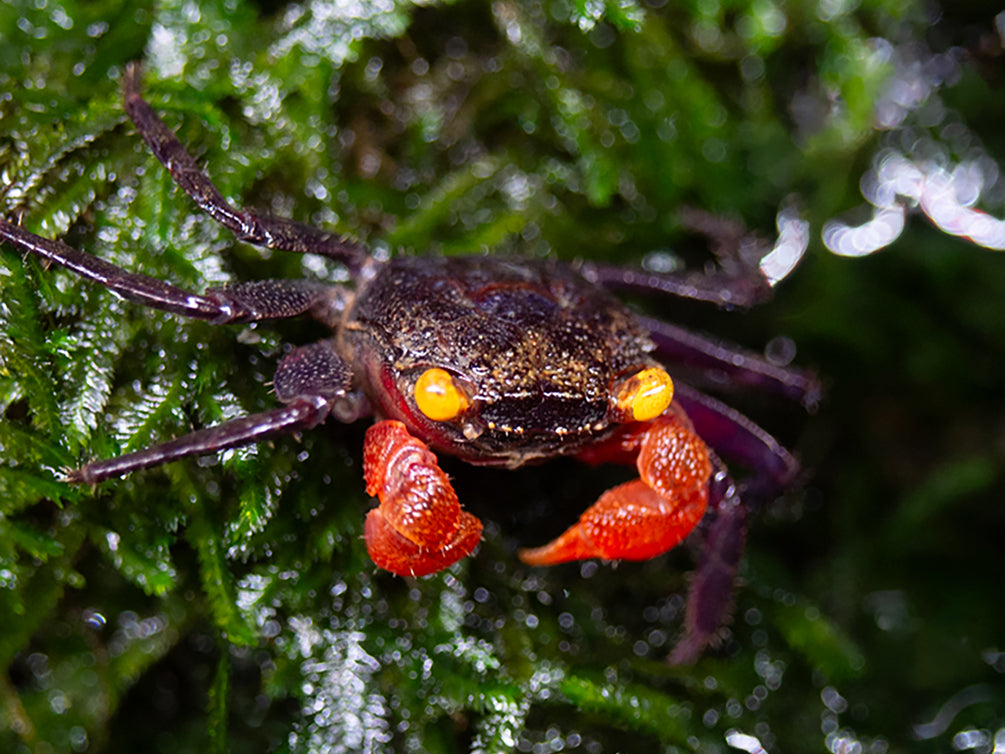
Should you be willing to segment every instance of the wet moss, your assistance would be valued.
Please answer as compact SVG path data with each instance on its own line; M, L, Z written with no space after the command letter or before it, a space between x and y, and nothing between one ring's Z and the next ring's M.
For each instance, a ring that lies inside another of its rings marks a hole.
M479 554L445 574L412 582L374 572L362 545L361 427L335 425L215 459L177 463L87 491L60 483L60 468L138 447L272 402L267 382L284 345L320 336L312 324L219 328L142 310L3 247L0 252L0 635L3 750L621 751L750 749L752 736L769 750L936 750L1002 736L1001 468L1005 269L1000 258L912 219L904 236L880 255L854 260L835 258L818 239L824 220L862 204L858 181L879 149L925 136L945 140L955 161L979 144L1000 163L1002 105L991 50L995 6L975 17L947 7L931 29L925 7L905 2L818 5L516 2L431 4L247 3L236 0L152 4L62 1L0 4L0 207L6 217L123 265L197 290L234 279L309 276L338 279L334 265L246 248L195 210L141 145L119 104L118 80L127 61L143 59L148 96L228 196L242 203L350 233L385 253L509 252L634 263L660 258L706 264L709 252L687 246L676 209L685 204L734 215L769 236L778 207L794 192L814 230L808 257L771 303L742 316L678 302L638 299L645 310L757 348L786 334L829 386L814 416L770 398L738 395L737 403L802 455L806 483L755 517L731 627L693 669L663 663L681 628L682 598L695 557L685 548L648 563L528 570L514 552L571 521L620 471L589 471L567 461L512 473L445 463L465 503L488 524ZM891 130L877 131L874 115L896 66L878 41L926 38L936 51L968 45L957 85L940 91L953 115L936 128L924 107ZM991 185L983 207L1001 216L1001 191Z

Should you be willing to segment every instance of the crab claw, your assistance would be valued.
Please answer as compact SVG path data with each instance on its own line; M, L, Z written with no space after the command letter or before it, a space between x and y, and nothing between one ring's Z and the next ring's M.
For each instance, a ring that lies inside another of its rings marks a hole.
M364 535L370 558L379 567L401 576L423 576L443 569L471 553L480 540L482 525L476 517L462 509L455 492L446 475L439 467L435 456L424 443L412 436L402 422L387 420L374 425L366 432L363 462L367 493L380 499L380 504L366 516Z
M523 562L533 566L551 565L574 560L597 557L607 560L643 560L657 556L677 545L691 532L704 515L708 502L708 485L712 466L707 448L682 415L670 410L651 422L640 432L617 438L608 448L613 455L626 451L626 441L637 444L636 464L641 477L610 489L582 514L578 522L552 542L539 548L521 550L519 556ZM598 453L591 453L590 460L600 460Z

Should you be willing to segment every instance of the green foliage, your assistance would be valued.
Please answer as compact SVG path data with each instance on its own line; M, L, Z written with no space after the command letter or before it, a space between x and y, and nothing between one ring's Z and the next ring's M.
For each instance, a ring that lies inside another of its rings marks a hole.
M695 668L669 668L663 661L681 628L681 599L694 558L684 550L647 563L529 570L514 553L561 529L619 475L563 462L513 473L444 462L466 504L487 523L477 556L434 578L406 581L375 572L360 539L367 502L360 473L361 427L337 425L208 459L183 461L89 489L64 484L61 471L272 405L268 382L285 345L321 337L310 322L223 328L148 311L0 246L0 702L0 751L113 751L724 751L739 731L780 752L858 745L872 751L945 750L955 729L999 729L1005 714L1001 651L1002 430L995 414L1005 363L1002 260L918 226L881 258L838 261L817 245L774 304L741 317L658 301L638 301L649 310L759 347L777 333L790 334L831 386L818 415L755 399L742 406L803 454L809 484L755 516L732 626ZM49 1L0 3L0 212L26 228L191 290L268 276L341 279L334 264L248 248L198 212L143 147L120 106L119 79L128 61L143 60L148 98L234 202L353 234L383 253L505 252L638 263L653 251L690 259L675 211L683 203L737 216L768 234L781 201L796 191L814 224L858 204L858 179L877 144L873 105L890 72L872 38L918 38L929 30L925 6L904 0L855 3L514 1L435 3ZM956 105L1000 156L1001 99L969 68ZM948 732L920 742L911 733L957 693L978 682L982 692ZM938 32L963 43L967 26L949 10Z

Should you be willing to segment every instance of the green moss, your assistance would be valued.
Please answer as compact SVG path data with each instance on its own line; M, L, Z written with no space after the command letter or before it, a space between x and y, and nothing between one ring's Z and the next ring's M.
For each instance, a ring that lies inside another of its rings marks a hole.
M814 239L808 259L770 305L741 317L657 300L637 301L648 310L759 348L774 335L790 334L830 387L814 417L778 402L739 397L744 408L802 454L807 484L754 517L731 630L693 669L663 664L681 626L681 600L694 559L685 549L647 563L529 570L514 552L562 528L622 472L586 471L567 460L513 473L444 462L466 504L488 524L478 555L443 574L413 582L375 572L362 544L361 427L336 424L214 459L184 461L83 490L61 482L61 470L272 405L268 380L285 343L305 343L323 334L310 323L218 328L143 309L0 247L0 657L0 751L541 751L722 751L747 733L772 751L822 750L843 734L873 751L947 750L957 729L1000 730L1005 696L1001 679L1001 426L1005 321L1003 260L915 223L898 245L869 260L837 260ZM247 248L195 209L141 144L120 105L119 79L127 62L143 59L147 96L233 201L358 236L383 252L505 252L637 263L653 251L691 259L674 210L684 203L734 215L769 235L779 205L795 190L815 223L859 204L858 179L884 137L873 129L873 108L891 68L875 51L874 37L966 41L973 22L947 9L933 32L921 4L544 2L346 4L331 2L12 2L0 6L0 212L27 228L194 291L239 279L339 275L332 264ZM1002 97L969 69L952 102L992 152L1001 148ZM945 731L920 742L911 733L957 693L976 684L984 691Z

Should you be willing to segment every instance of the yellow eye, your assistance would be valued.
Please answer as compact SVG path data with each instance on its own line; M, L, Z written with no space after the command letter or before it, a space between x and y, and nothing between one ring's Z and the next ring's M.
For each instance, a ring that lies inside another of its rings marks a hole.
M666 371L658 367L650 367L642 370L626 380L617 390L616 403L618 409L634 421L647 421L661 415L671 403L673 395L673 383Z
M415 402L420 411L428 418L435 421L447 421L456 417L466 410L469 404L467 397L454 381L450 374L441 368L431 368L424 371L415 384L414 393Z

